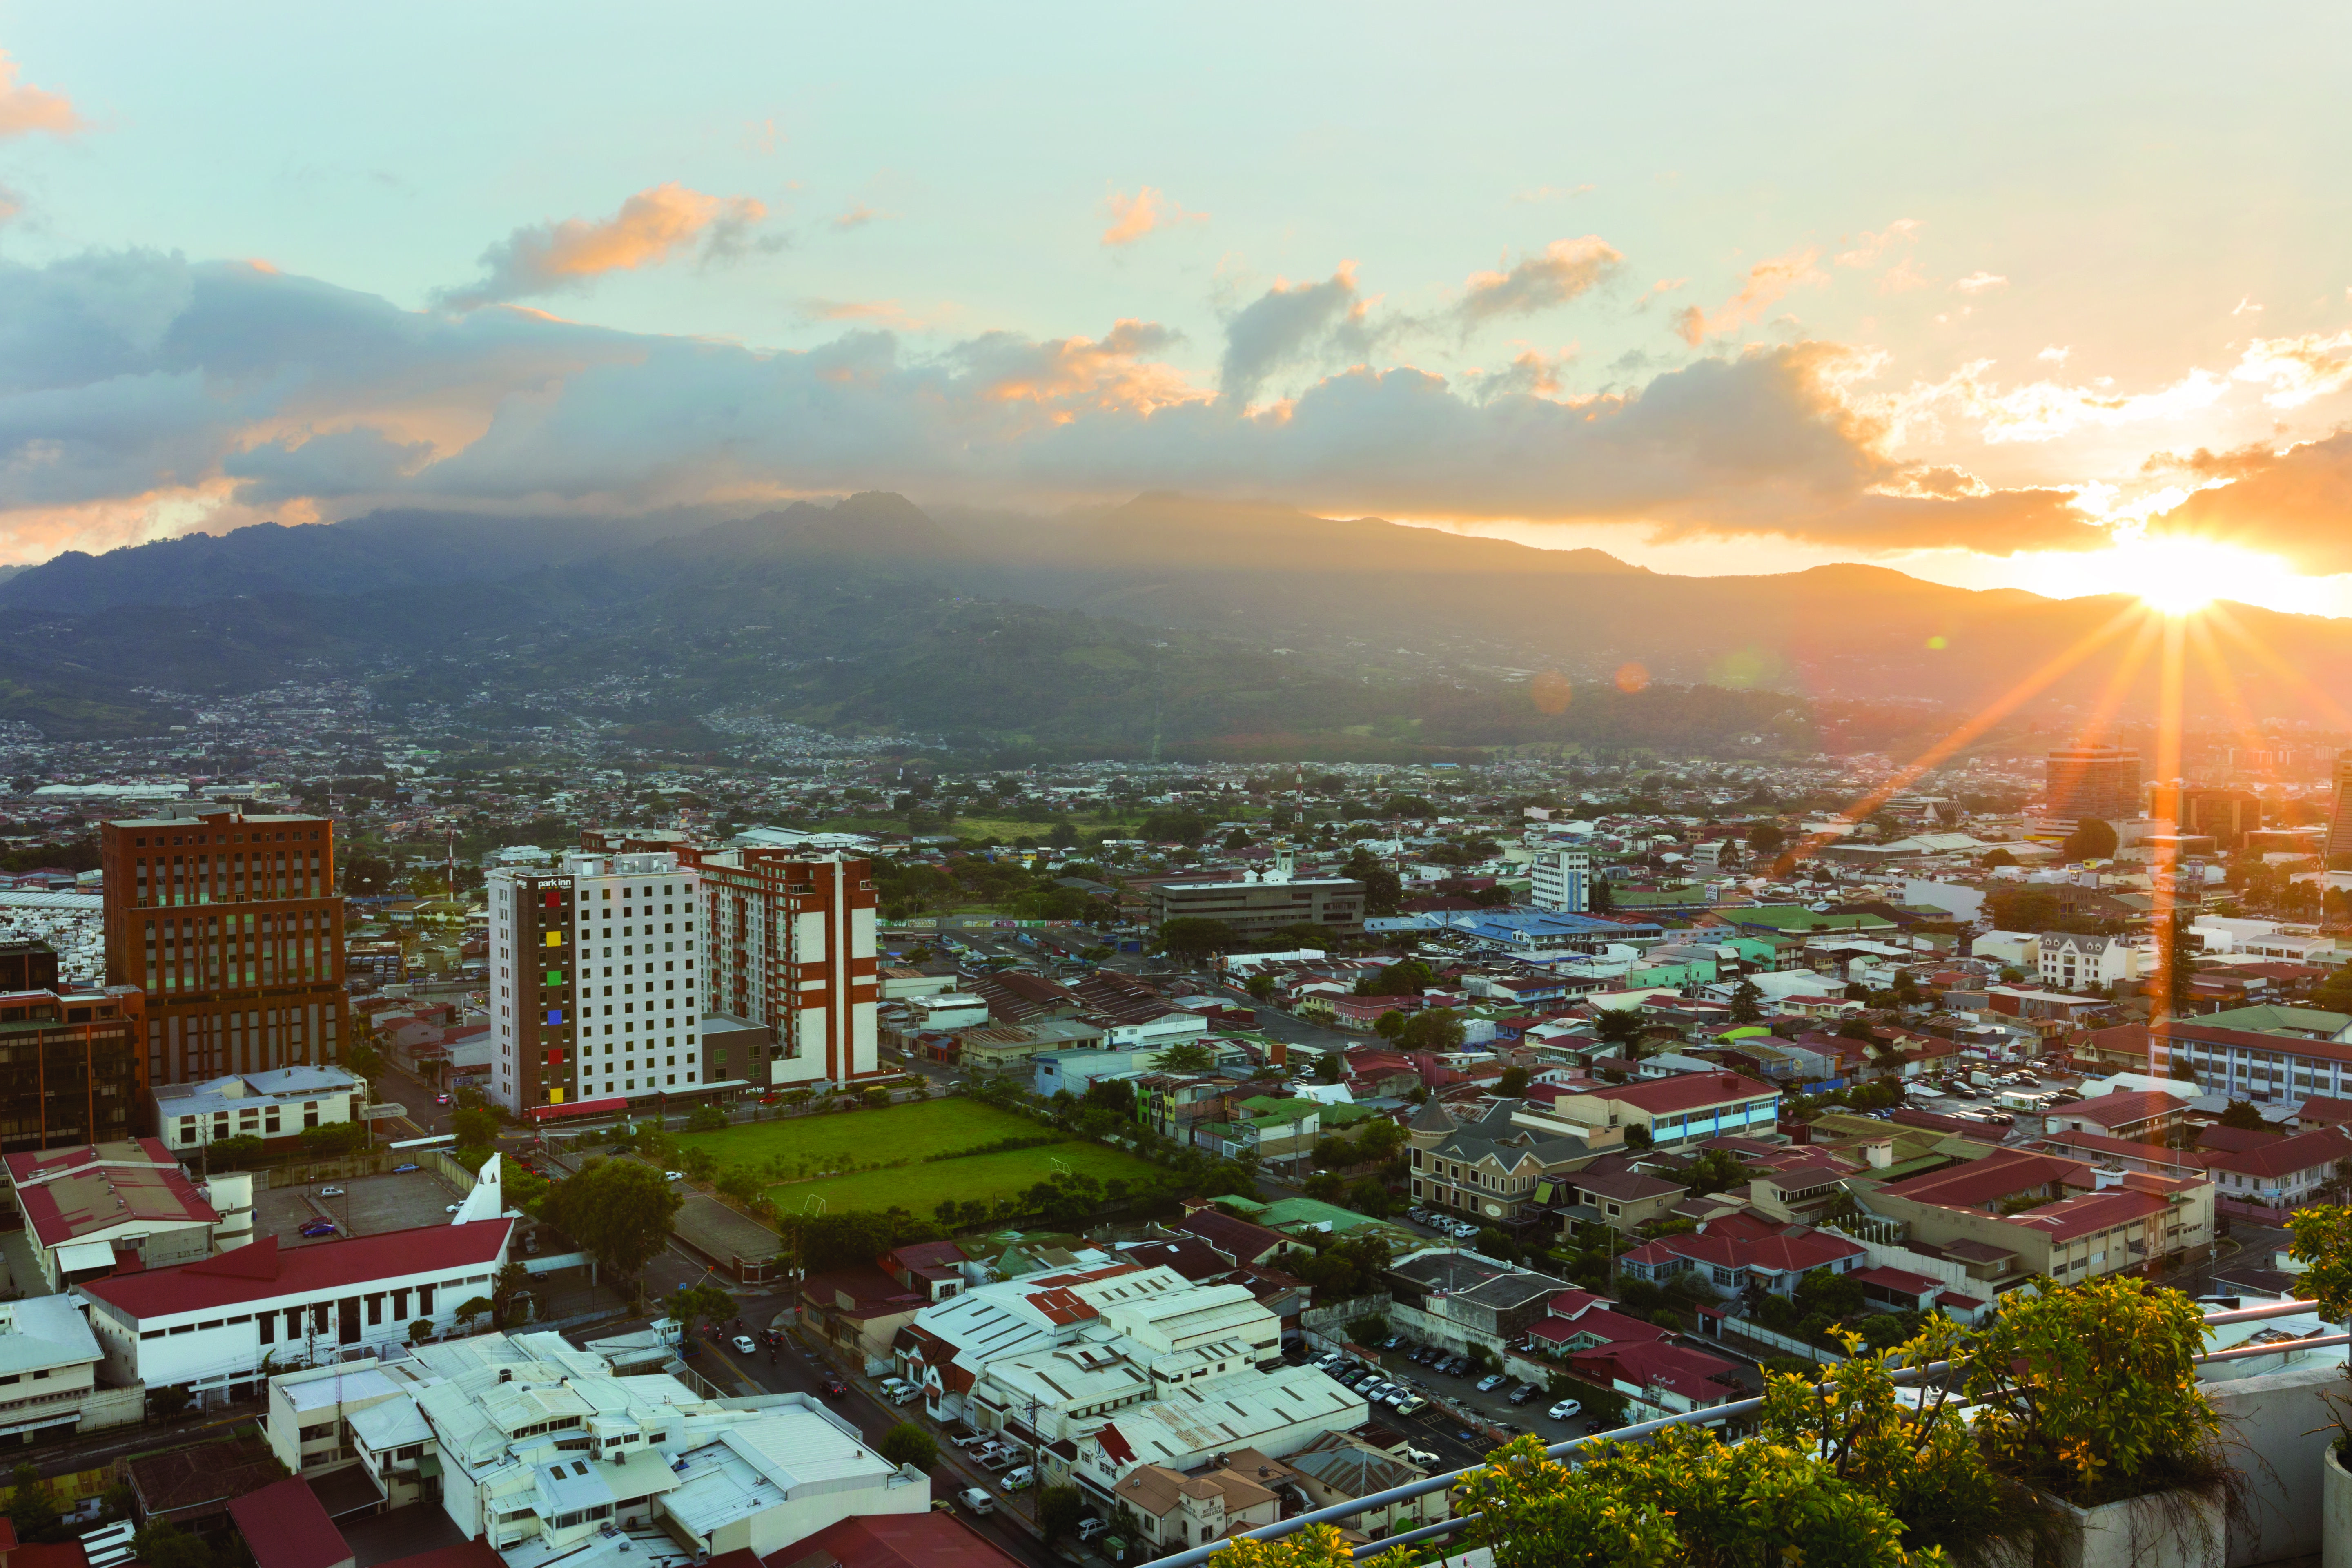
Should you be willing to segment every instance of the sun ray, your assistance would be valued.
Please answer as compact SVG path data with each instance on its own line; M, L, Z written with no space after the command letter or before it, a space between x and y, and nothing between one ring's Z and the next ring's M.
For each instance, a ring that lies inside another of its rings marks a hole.
M1908 764L1843 810L1834 821L1847 826L1864 820L1894 795L1900 793L2076 666L2126 625L2145 616L2142 608L2134 603L2088 632L1989 702ZM1812 834L1783 852L1771 866L1771 875L1783 878L1797 864L1839 837L1833 832Z

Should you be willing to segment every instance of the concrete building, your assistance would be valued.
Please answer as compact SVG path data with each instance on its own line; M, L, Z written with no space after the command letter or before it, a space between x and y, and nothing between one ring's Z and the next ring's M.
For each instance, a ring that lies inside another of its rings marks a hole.
M2092 817L2113 825L2142 816L2141 762L2137 751L2094 744L2056 749L2046 754L2043 815L2053 820L2071 823Z
M710 980L709 1010L766 1026L774 1038L767 1061L751 1063L758 1088L844 1084L888 1074L879 1057L877 893L867 860L848 855L748 847L686 854L702 878Z
M342 899L335 893L334 826L331 818L220 809L187 816L109 821L101 830L107 981L142 988L146 995L145 1083L164 1084L339 1061L346 1036Z
M703 1092L700 1026L705 994L697 966L699 876L671 851L606 854L571 853L552 870L517 868L491 872L487 880L493 1098L517 1116L585 1100L635 1100Z
M667 1373L619 1374L604 1357L545 1332L510 1336L494 1333L418 1347L411 1356L355 1371L328 1369L272 1379L269 1434L273 1453L299 1474L354 1466L374 1481L386 1500L434 1499L459 1532L500 1554L510 1568L543 1568L551 1562L622 1568L682 1549L698 1560L740 1551L767 1555L851 1518L928 1512L929 1478L891 1465L866 1447L849 1421L800 1393L718 1399Z
M366 1106L367 1082L345 1068L334 1067L297 1067L184 1084L158 1085L152 1091L157 1139L173 1153L194 1156L202 1148L234 1136L253 1136L282 1145L293 1145L306 1129L360 1121Z
M1642 1128L1655 1149L1675 1150L1720 1136L1775 1136L1781 1097L1777 1088L1735 1072L1692 1073L1554 1096L1548 1105L1537 1100L1525 1101L1514 1115L1515 1122L1533 1132L1582 1139L1596 1149L1615 1144L1633 1128Z
M2035 937L2041 984L2046 988L2070 990L2097 990L2119 982L2133 982L2141 978L2147 952L2130 938L2067 932L2042 932Z
M1245 938L1264 937L1303 923L1323 927L1337 934L1353 934L1363 930L1365 884L1348 878L1297 878L1291 872L1287 849L1280 852L1276 868L1261 877L1234 881L1158 883L1149 889L1148 919L1155 928L1177 918L1201 918L1220 921Z
M29 1446L140 1421L145 1414L142 1391L103 1386L96 1376L103 1353L75 1300L68 1295L41 1295L0 1303L0 1447Z
M1536 910L1556 912L1584 913L1591 908L1591 856L1588 848L1549 846L1534 848L1530 864L1529 901Z
M248 1389L272 1367L304 1366L410 1343L419 1321L435 1336L454 1326L461 1305L491 1293L492 1279L506 1261L512 1221L495 1219L478 1223L431 1226L280 1249L274 1235L226 1253L171 1266L83 1280L79 1288L91 1301L90 1323L105 1351L109 1382L187 1388L199 1395Z
M18 947L21 985L0 982L0 1154L121 1141L147 1129L145 992L134 985L60 985L55 954L44 942Z
M112 1271L128 1259L144 1268L158 1268L246 1245L252 1237L252 1176L224 1173L199 1189L157 1140L142 1141L12 1154L4 1161L11 1191L44 1278L52 1290Z

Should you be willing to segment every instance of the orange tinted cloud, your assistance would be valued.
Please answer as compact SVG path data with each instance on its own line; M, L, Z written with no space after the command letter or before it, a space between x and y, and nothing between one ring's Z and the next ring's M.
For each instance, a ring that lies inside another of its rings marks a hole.
M598 220L574 218L521 228L481 255L486 276L474 285L441 293L442 302L459 310L576 287L607 273L658 266L699 242L708 257L740 249L748 231L766 217L764 204L746 196L721 197L697 192L674 180L630 195L612 218Z
M1157 229L1208 221L1207 212L1189 212L1167 199L1159 189L1146 185L1131 197L1115 189L1106 198L1103 209L1111 221L1099 238L1105 247L1129 245Z
M2263 401L2275 407L2291 408L2352 385L2352 330L2329 335L2308 333L2298 336L2252 340L2242 352L2241 363L2230 373L2234 380L2269 385Z
M1465 327L1491 319L1526 315L1574 300L1613 275L1623 263L1622 254L1595 234L1577 238L1553 241L1540 253L1524 258L1507 271L1481 272L1471 276L1459 310Z
M2201 450L2172 462L2201 488L2148 524L2149 536L2181 535L2214 540L2260 553L2283 557L2305 573L2326 575L2352 572L2352 530L2345 526L2348 498L2352 498L2352 431L2339 431L2323 438L2277 450L2259 445L2221 453Z
M1827 278L1816 266L1821 255L1819 247L1804 247L1781 257L1769 258L1752 267L1741 290L1713 313L1691 305L1675 316L1675 329L1686 343L1696 348L1710 336L1725 334L1760 319L1769 308L1797 286L1822 284Z
M0 50L0 138L42 132L61 137L86 128L67 97L17 82L17 65Z

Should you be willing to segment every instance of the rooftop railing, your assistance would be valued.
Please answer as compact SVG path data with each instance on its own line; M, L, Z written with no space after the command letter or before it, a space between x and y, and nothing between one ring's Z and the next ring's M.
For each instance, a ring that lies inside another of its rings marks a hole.
M1454 1488L1485 1466L1471 1466L1315 1510L1155 1561L1154 1568L1191 1568L1207 1562L1236 1538L1271 1542L1320 1523L1344 1527L1349 1520ZM1552 1459L1567 1460L1590 1445L1638 1440L1677 1426L1715 1424L1759 1412L1765 1402L1759 1395L1551 1444L1544 1451ZM2195 1358L2203 1365L2352 1344L2352 1333L2332 1333L2234 1347ZM1478 1523L1483 1515L1472 1512L1357 1545L1351 1555L1367 1560L1392 1549L1450 1537ZM2212 1327L2309 1314L2319 1309L2316 1300L2298 1300L2206 1314L2205 1322ZM1924 1382L1951 1370L1948 1361L1895 1371L1891 1377L1898 1384Z

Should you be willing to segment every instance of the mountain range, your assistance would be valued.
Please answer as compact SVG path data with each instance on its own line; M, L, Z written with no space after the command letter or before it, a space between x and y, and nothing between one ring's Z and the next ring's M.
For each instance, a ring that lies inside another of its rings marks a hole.
M2352 677L2352 623L2232 606L2223 615L2168 623L2115 595L2067 599L1951 588L1863 564L1762 576L1690 577L1646 571L1593 549L1548 550L1439 530L1158 494L1052 517L917 506L892 493L730 517L696 510L624 519L386 512L336 524L253 527L54 560L0 578L0 719L23 719L58 737L150 732L194 700L321 674L365 681L381 702L431 704L493 724L593 718L677 724L723 708L840 729L940 734L957 743L1094 754L1402 755L1513 743L1655 744L1872 745L2030 689L2018 711L2058 720L2098 704L2129 719L2154 702L2166 637L2179 634L2187 711L2213 722L2314 709L2314 695Z

